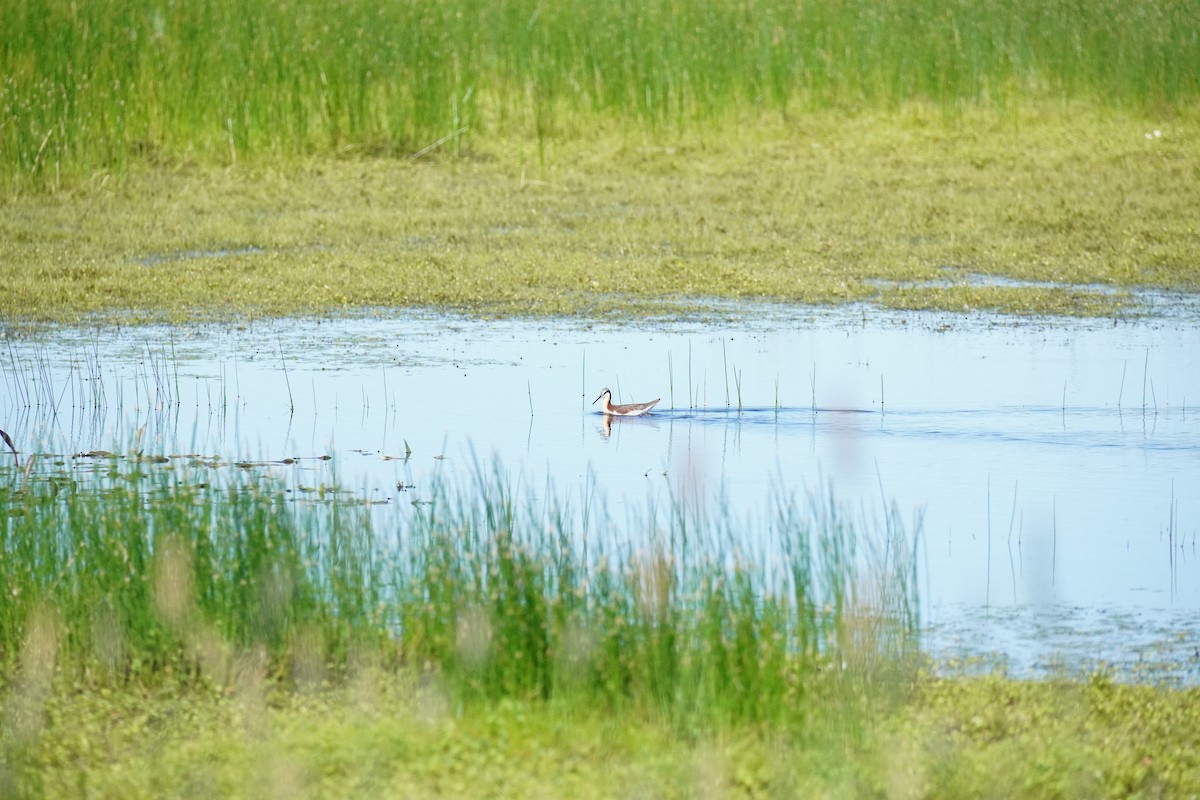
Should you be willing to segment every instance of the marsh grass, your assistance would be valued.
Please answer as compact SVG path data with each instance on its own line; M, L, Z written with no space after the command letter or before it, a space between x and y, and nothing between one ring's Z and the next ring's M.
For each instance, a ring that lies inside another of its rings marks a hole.
M1195 4L1105 0L1083 6L1065 0L943 3L925 0L742 4L733 2L559 3L422 0L396 4L324 0L296 6L228 0L165 6L140 0L114 0L72 5L35 0L0 8L4 45L0 50L0 174L10 186L65 185L100 171L121 174L133 163L172 163L192 159L224 165L313 154L460 155L475 138L497 133L536 139L539 164L551 139L607 121L646 131L704 128L730 113L758 109L785 116L807 110L866 106L886 109L910 101L930 102L951 111L965 104L1007 108L1030 100L1085 101L1136 109L1187 105L1200 93L1200 47L1194 35L1200 16Z
M617 529L594 497L578 510L548 494L536 504L517 496L500 469L479 469L471 486L441 486L415 510L373 509L336 490L299 500L269 478L242 471L203 474L114 457L99 473L57 468L32 474L4 471L0 582L0 664L9 681L20 681L38 619L53 620L49 673L92 686L183 684L234 687L248 668L284 686L335 685L358 664L371 663L417 676L456 707L507 698L648 713L684 726L793 720L810 700L812 682L832 670L847 683L874 686L911 668L917 627L909 559L913 544L901 532L876 555L831 501L780 499L770 524L756 526L678 500L659 520L650 512L636 530Z
M865 669L865 641L900 662L916 628L908 573L867 576L855 556L856 534L834 508L780 502L770 528L776 540L746 549L761 529L679 501L659 520L642 520L643 536L622 536L604 528L579 530L572 522L580 516L552 502L540 511L522 509L509 495L496 492L500 477L479 486L472 506L464 495L438 497L422 514L417 550L439 556L401 559L424 567L402 583L423 593L402 604L402 629L438 645L437 659L469 695L580 696L589 702L650 709L670 717L768 720L802 706L810 677L835 662ZM430 615L425 599L439 581L444 585L437 596L455 599L456 613Z

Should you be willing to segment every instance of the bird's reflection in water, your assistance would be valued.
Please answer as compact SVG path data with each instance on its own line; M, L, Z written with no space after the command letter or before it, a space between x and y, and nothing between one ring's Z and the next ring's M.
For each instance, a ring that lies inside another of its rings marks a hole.
M611 437L614 426L628 425L633 426L647 426L655 429L659 427L657 418L648 416L621 416L606 414L601 414L601 424L598 430L602 437L606 439Z

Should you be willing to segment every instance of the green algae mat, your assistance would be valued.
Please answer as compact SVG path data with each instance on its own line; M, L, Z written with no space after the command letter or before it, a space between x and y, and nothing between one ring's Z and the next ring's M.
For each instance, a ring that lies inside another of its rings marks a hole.
M1004 115L984 111L954 118L913 106L891 114L816 113L785 123L754 119L668 140L603 130L539 148L521 140L481 142L459 158L324 158L281 166L142 168L118 178L102 175L71 189L20 194L4 200L0 224L0 315L10 320L80 321L94 316L178 321L216 316L323 314L370 307L431 306L489 314L620 316L671 313L698 299L724 298L806 303L873 302L892 307L1094 316L1138 313L1140 290L1196 292L1200 279L1200 117L1159 120L1082 108Z

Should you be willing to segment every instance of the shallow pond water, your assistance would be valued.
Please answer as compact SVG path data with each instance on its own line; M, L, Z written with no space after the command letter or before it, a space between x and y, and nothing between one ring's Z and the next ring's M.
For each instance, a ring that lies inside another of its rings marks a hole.
M1187 319L1039 323L991 317L765 307L749 311L717 306L701 320L628 326L571 321L477 320L414 312L339 320L284 320L231 327L58 329L33 338L11 338L1 358L6 384L0 391L0 419L22 452L71 456L138 443L147 453L269 465L298 489L337 483L393 505L419 501L435 479L466 479L494 457L515 484L531 494L598 495L615 521L682 496L722 505L733 517L761 513L779 493L832 495L868 524L882 527L886 502L919 532L919 589L927 646L938 658L986 656L1019 673L1106 661L1124 668L1155 660L1171 676L1194 680L1200 649L1200 328ZM609 420L590 403L607 386L618 403L663 398L651 417Z

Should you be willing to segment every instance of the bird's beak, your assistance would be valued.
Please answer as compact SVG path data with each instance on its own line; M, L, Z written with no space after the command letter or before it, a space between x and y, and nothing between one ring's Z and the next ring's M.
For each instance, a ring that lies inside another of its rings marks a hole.
M603 398L604 393L602 392L593 402L592 404L594 405L602 396Z

